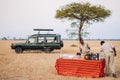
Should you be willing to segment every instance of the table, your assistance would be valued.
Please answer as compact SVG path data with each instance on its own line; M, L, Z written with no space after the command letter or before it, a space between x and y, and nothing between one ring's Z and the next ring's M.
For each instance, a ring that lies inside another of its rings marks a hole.
M65 59L59 58L61 59L57 59L56 62L55 67L57 71L57 73L61 75L72 76L89 77L95 78L99 77L103 77L104 75L105 60L91 60L77 59Z

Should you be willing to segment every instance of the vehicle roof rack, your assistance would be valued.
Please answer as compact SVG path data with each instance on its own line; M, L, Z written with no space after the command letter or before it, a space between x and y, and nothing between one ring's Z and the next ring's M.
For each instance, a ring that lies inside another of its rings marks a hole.
M40 34L40 31L53 31L53 29L33 29L34 31L38 31L38 34Z

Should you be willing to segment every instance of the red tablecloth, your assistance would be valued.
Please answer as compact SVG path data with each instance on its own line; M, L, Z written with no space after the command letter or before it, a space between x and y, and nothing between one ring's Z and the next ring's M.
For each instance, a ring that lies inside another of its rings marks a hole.
M74 76L87 77L103 77L104 75L105 60L88 60L74 59L57 59L56 62L55 67L57 71L58 74L63 75L70 75Z

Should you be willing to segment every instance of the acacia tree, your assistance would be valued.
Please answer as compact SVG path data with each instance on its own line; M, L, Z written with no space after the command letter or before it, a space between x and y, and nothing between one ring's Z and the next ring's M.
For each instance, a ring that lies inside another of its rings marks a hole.
M68 36L68 38L73 39L77 39L78 40L79 39L78 34L79 27L79 23L73 22L71 24L71 28L67 29L66 28L66 32ZM88 32L87 31L88 26L84 27L83 27L81 31L81 34L83 38L87 38L88 37L90 33ZM85 26L85 25L84 24L84 26Z
M79 3L73 2L73 3L63 6L59 9L56 11L56 15L55 18L60 19L65 19L65 18L69 20L75 20L79 21L79 31L78 29L79 36L79 40L82 38L81 31L83 27L84 24L88 24L94 22L104 21L105 18L111 15L111 11L106 9L102 6L98 5L100 6L95 5L91 5L91 4L87 2L88 3Z

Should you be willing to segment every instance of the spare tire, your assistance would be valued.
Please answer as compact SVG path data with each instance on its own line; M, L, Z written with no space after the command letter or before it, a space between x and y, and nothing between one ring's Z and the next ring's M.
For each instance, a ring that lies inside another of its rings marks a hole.
M60 46L63 47L64 46L63 41L60 41Z

